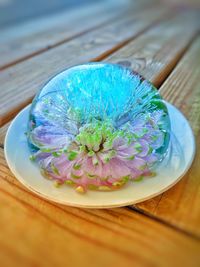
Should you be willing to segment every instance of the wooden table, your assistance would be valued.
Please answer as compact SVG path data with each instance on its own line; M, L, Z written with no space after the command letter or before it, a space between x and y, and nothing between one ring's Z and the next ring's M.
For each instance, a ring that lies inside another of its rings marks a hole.
M200 261L200 96L200 36L198 35L200 26L200 14L198 10L184 5L172 6L160 4L157 0L147 1L116 1L98 2L58 13L37 18L1 31L0 58L0 126L0 266L4 267L17 266L23 267L32 266L92 266L177 266L200 267ZM190 170L176 186L164 193L148 201L129 207L106 210L97 210L81 209L58 205L42 199L30 192L16 180L8 168L4 156L4 137L10 122L17 113L30 102L35 94L49 78L64 69L73 65L94 60L118 63L128 66L140 73L157 87L164 98L182 111L188 119L192 127L196 138L197 152L195 160Z

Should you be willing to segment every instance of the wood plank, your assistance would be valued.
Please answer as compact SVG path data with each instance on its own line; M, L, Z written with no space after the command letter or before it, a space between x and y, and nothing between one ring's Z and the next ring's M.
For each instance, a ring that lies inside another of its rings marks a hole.
M32 21L12 27L1 31L0 42L1 59L0 60L0 70L42 52L58 45L82 33L90 30L102 24L108 23L113 20L116 20L119 15L123 16L143 9L144 1L140 3L137 1L122 4L122 2L113 3L113 1L108 1L105 3L105 1L77 7L73 9L65 11L61 13L45 16L47 17L40 17ZM155 1L151 0L147 6Z
M18 1L14 0L1 0L0 1L4 1L8 4L1 6L1 3L0 4L1 7L0 12L0 28L7 28L22 23L27 22L35 18L41 17L50 14L54 14L59 12L63 10L70 10L73 8L81 6L88 5L93 3L93 0L70 0L66 1L58 0L50 0L52 1L46 0L36 0L32 1L22 0Z
M173 266L180 267L185 266L198 267L200 263L200 240L194 239L177 231L150 219L136 212L123 208L107 210L91 210L66 207L48 202L27 191L11 174L5 162L2 149L0 149L1 156L0 159L0 225L1 229L0 242L0 260L6 267L8 263L12 266L47 266L51 265L58 266L69 263L73 266L133 266L133 261L135 266Z
M104 56L123 45L125 43L136 36L142 31L154 23L160 18L166 15L168 11L164 7L159 7L148 10L141 14L121 18L114 22L95 30L81 36L50 50L4 70L0 74L0 82L3 86L0 92L0 125L8 121L23 107L31 101L34 95L50 77L70 66L88 61L98 57L99 60L102 56Z
M155 86L159 87L171 71L194 38L200 29L199 12L185 12L182 16L178 16L151 29L114 53L109 57L104 60L107 61L126 65L139 73L152 82Z
M137 207L148 213L157 217L170 224L180 228L200 237L200 173L199 163L200 161L200 88L199 84L200 78L200 37L198 37L169 77L162 86L160 90L161 93L166 100L172 103L182 111L189 121L196 138L196 156L191 168L178 184L166 192L158 199L150 200L154 202L154 209L151 202L147 201L137 205Z

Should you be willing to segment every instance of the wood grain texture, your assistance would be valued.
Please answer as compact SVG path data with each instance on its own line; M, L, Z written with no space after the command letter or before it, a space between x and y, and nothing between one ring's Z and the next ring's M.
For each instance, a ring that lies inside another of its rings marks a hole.
M161 87L160 91L164 98L165 99L180 109L189 121L195 135L196 141L196 156L191 168L181 181L171 189L161 195L159 199L155 199L138 204L137 207L146 212L172 225L178 226L179 228L189 232L194 235L200 237L200 170L199 166L200 158L200 87L199 83L200 79L200 37L198 37L187 52L169 77ZM152 200L154 202L154 206L152 210Z
M81 209L59 205L52 203L40 198L27 190L11 173L5 161L3 150L3 142L9 122L0 128L0 263L2 267L82 266L90 267L97 266L180 267L200 267L200 261L200 174L199 170L200 152L200 37L194 39L199 29L199 14L195 12L185 12L169 19L162 18L169 14L167 9L158 7L133 15L127 12L126 16L122 16L122 8L116 21L110 22L119 11L114 8L112 14L106 13L103 18L96 17L103 12L103 8L95 8L94 14L90 8L79 15L83 21L88 13L93 25L88 22L84 25L76 20L79 14L69 17L51 16L52 22L44 18L28 32L31 24L22 27L21 36L13 33L16 29L2 33L0 37L8 37L4 42L4 52L0 60L4 67L22 60L24 61L2 71L0 75L0 125L6 123L24 106L30 102L35 93L47 80L58 72L73 65L92 60L104 60L126 65L136 70L159 87L162 85L160 91L164 98L181 109L190 122L195 134L197 145L197 155L191 169L177 185L163 194L152 199L129 208L121 208L106 210L97 210ZM74 28L65 27L65 23L70 20ZM44 28L36 29L40 23ZM93 27L93 31L83 33ZM12 45L20 50L12 50ZM163 21L157 26L160 17ZM83 34L74 38L79 32ZM103 5L98 3L93 6ZM109 20L108 24L102 25ZM9 51L13 52L8 56ZM142 0L137 2L146 2Z
M50 78L67 67L94 59L99 59L103 56L105 56L121 46L129 40L154 23L160 18L167 14L166 8L153 8L141 14L121 18L114 22L83 35L59 46L4 70L0 74L0 82L3 86L0 92L0 125L8 121L23 107L30 102L34 95Z
M176 186L160 196L148 201L138 204L137 208L166 222L178 227L195 235L200 236L199 225L200 221L199 188L200 180L198 179L199 175L199 154L197 154L195 161L191 169L185 177ZM188 118L195 133L197 142L197 152L199 147L200 108L200 92L199 88L200 70L200 56L200 50L199 39L197 39L194 44L186 54L161 88L161 92L164 98L177 106ZM114 54L112 59L118 58L121 63L123 58L126 65L127 63L123 57L120 58L120 53L117 58L117 53ZM0 130L1 134L2 139L6 130L6 126ZM134 62L134 56L129 57L129 62ZM153 82L157 74L157 71L156 73L150 78ZM164 57L163 60L166 60L167 53L164 53ZM119 51L124 51L129 45ZM158 50L154 54L159 55ZM188 216L191 209L192 213ZM135 42L131 44L134 47ZM142 36L137 39L144 38ZM158 42L156 38L154 42ZM163 43L158 47L163 46ZM169 41L169 34L167 38ZM165 32L167 34L166 29Z
M200 28L199 12L186 12L181 15L174 18L166 22L161 23L157 26L151 29L114 53L109 57L104 60L106 61L123 64L131 68L139 73L152 82L155 86L159 87L171 71L186 49L198 32Z
M0 260L4 267L10 264L10 266L58 266L67 265L70 261L70 266L134 266L172 266L181 267L185 266L198 267L200 263L200 240L194 239L158 223L142 215L127 209L95 210L80 209L58 205L51 203L39 198L26 190L13 176L10 172L5 162L2 149L0 149L1 154L0 159L0 209L1 213L0 220L1 233L0 238Z
M7 123L3 126L0 128L0 147L3 147L6 133L8 128L10 124L10 122Z
M117 19L119 15L122 17L126 11L126 15L143 9L143 4L139 4L138 0L130 5L124 4L121 2L116 2L114 5L112 1L103 2L99 2L77 8L71 9L58 14L49 15L45 17L40 17L32 21L9 28L1 31L0 42L0 49L1 53L0 64L0 70L11 65L56 46L82 33L92 29L104 23L108 23L112 20Z

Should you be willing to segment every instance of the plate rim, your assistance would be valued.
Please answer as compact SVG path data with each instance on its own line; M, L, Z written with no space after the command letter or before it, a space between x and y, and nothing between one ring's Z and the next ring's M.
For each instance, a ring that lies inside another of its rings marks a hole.
M181 180L183 176L187 173L193 163L196 152L196 144L194 135L191 127L187 119L186 118L178 108L168 102L163 100L167 106L172 106L183 118L187 123L188 128L192 137L192 150L193 152L191 157L187 164L187 166L179 177L167 186L157 192L151 194L151 195L141 198L138 200L129 201L117 204L118 203L109 204L95 205L83 204L79 204L64 200L62 201L54 197L50 196L45 193L40 192L30 185L15 169L11 163L8 154L8 143L9 135L11 131L13 125L16 121L21 115L22 113L26 112L26 110L30 108L31 104L28 105L20 111L12 121L7 130L4 142L4 152L7 164L10 169L12 173L18 181L33 193L40 197L40 198L56 203L63 205L74 207L83 208L97 209L110 208L114 208L128 206L136 204L148 200L157 196L163 193L171 188ZM100 193L102 192L97 192ZM108 193L110 192L105 192Z

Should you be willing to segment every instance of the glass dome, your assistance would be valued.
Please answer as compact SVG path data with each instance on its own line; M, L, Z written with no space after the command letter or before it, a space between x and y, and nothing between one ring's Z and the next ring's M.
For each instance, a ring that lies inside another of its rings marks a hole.
M168 149L170 137L170 122L167 109L156 88L149 82L133 71L117 64L99 63L89 63L70 68L57 75L47 83L34 99L31 108L27 136L32 158L41 169L43 175L56 181L56 185L65 184L74 185L78 192L84 192L88 189L105 190L113 190L121 187L131 180L137 180L154 173L156 164L162 161Z

